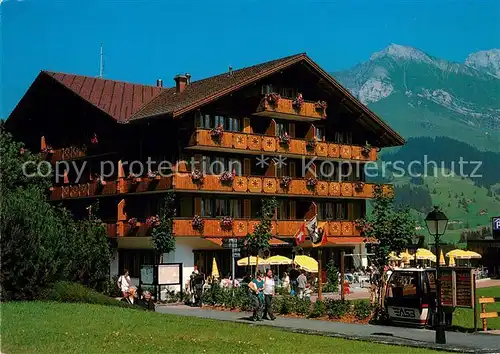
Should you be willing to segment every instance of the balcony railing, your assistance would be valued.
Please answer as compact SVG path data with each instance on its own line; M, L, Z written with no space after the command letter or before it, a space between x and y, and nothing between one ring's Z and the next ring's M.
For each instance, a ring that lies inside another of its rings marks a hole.
M245 194L263 194L289 196L302 196L364 198L373 198L375 184L359 182L335 182L318 180L314 186L308 186L308 179L298 178L292 178L287 186L284 185L282 179L278 177L246 176L235 176L233 182L223 182L218 175L205 175L202 183L193 180L189 173L179 173L172 176L164 177L158 176L154 178L143 177L131 178L121 178L116 182L107 182L104 186L95 181L81 184L52 187L50 199L53 200L133 193L140 193L171 190L232 193ZM392 189L391 185L383 185L384 193L390 193Z
M292 106L293 99L280 98L276 105L272 105L264 98L259 105L255 114L258 115L273 117L284 119L316 120L325 119L326 115L325 110L315 108L315 102L305 101L299 109Z
M257 154L263 153L301 156L314 156L326 158L367 161L377 161L377 153L376 148L372 148L366 154L361 146L351 145L345 145L318 141L314 147L308 148L306 139L290 138L290 145L283 145L279 143L279 138L274 136L225 131L220 139L213 139L209 130L203 129L198 129L194 132L190 142L190 149L194 148L202 150L210 149L219 150L237 150Z
M227 228L221 227L221 219L215 218L204 218L203 230L194 229L192 223L192 218L176 218L174 221L174 233L176 237L244 237L248 233L252 233L259 221L251 219L235 219L231 227ZM108 227L108 236L113 237L136 237L149 236L152 231L152 227L143 222L139 222L134 225L130 225L127 221L119 221L116 228ZM360 236L360 229L358 229L353 221L327 221L327 236ZM273 236L286 237L290 237L294 235L303 223L303 220L276 220L272 222L272 231Z
M233 181L228 183L221 181L219 175L208 175L204 176L203 183L193 181L190 174L178 174L174 176L173 185L173 189L178 190L213 192L228 192L266 194L278 195L299 196L347 197L368 198L372 198L375 184L358 182L331 182L318 180L316 185L312 186L308 186L308 180L301 178L292 178L287 187L282 183L282 179L278 177L244 176L235 176ZM383 186L388 190L390 185Z

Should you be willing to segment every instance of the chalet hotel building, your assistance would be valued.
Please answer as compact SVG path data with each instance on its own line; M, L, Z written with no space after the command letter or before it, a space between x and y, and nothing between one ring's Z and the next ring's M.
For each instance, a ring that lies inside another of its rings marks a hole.
M68 161L70 167L54 184L49 193L50 201L64 204L78 218L87 217L89 206L99 199L99 216L105 224L114 248L114 258L110 264L112 276L129 268L132 277L139 277L140 264L154 264L154 254L151 237L154 220L149 217L159 214L166 192L175 191L176 213L174 224L176 251L163 256L163 262L182 262L185 282L195 267L210 275L214 256L222 274L228 274L230 267L230 251L222 248L222 239L229 237L243 237L254 229L263 197L275 197L279 203L273 223L270 253L292 257L296 251L317 256L316 249L307 240L300 250L295 249L293 237L304 220L316 215L319 221L327 221L328 242L323 249L323 264L333 256L339 263L340 252L366 254L365 240L354 222L365 215L367 200L373 196L373 185L364 181L363 165L376 159L380 148L405 144L403 139L305 54L298 54L196 81L188 74L175 76L175 87L164 88L160 79L152 86L55 72L41 71L11 114L6 124L7 129L33 151L41 151L48 162ZM157 174L158 166L140 171L138 160L146 165L149 157L152 161L187 162L174 164L167 174ZM366 265L366 256L346 259L347 266ZM204 219L203 230L196 229L193 218ZM114 171L100 170L103 161L115 166ZM349 169L347 161L360 168Z

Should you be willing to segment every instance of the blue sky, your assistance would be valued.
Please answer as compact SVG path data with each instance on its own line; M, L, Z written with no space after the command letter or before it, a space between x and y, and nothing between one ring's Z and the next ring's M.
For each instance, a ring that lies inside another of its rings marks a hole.
M94 0L84 1L4 0L0 6L2 45L0 86L1 90L0 117L7 117L41 69L97 76L99 69L99 46L103 41L105 56L105 77L119 80L151 84L161 77L167 86L172 86L174 74L190 72L194 80L225 71L229 65L237 68L300 52L307 52L316 62L329 71L342 70L368 59L371 53L382 49L390 43L414 46L432 55L454 61L463 61L469 52L500 47L500 31L497 20L500 16L500 1L406 1L402 0L384 1L244 1L170 1Z

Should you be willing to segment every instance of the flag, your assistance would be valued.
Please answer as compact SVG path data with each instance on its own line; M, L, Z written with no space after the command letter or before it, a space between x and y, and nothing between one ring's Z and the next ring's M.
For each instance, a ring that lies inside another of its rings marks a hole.
M294 237L295 241L295 242L297 246L304 242L306 237L306 230L305 223L303 223L297 231Z
M308 235L312 243L313 247L321 246L327 243L326 226L326 222L322 222L318 223L317 220L317 216L315 216L305 224L308 232Z

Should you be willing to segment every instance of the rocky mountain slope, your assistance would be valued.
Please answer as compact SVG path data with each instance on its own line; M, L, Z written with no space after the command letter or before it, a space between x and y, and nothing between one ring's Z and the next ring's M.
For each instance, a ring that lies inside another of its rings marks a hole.
M466 142L482 150L500 151L500 50L483 51L470 54L464 63L452 63L429 55L415 48L392 44L383 50L375 53L366 61L346 71L332 73L336 78L352 92L406 138L420 136L447 136Z

